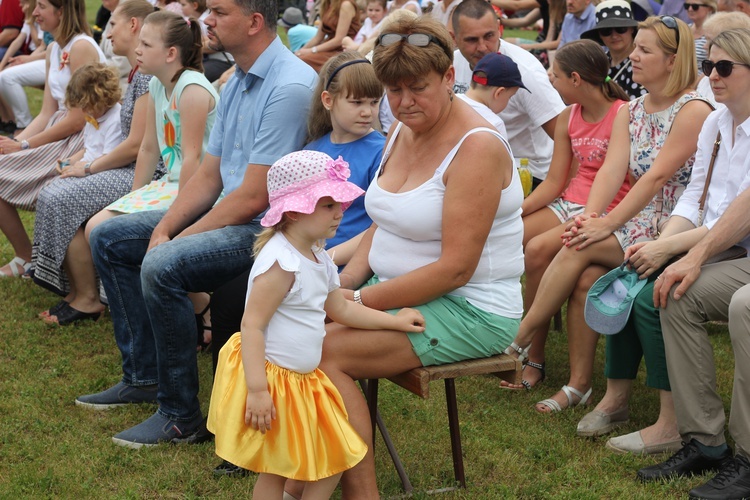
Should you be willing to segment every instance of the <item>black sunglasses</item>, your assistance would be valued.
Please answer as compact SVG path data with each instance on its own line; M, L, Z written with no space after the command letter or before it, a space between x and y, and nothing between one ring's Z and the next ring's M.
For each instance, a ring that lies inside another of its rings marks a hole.
M679 47L680 41L679 29L677 21L674 17L666 15L659 17L660 22L670 29L674 30L676 38L676 46Z
M600 36L608 37L614 32L618 34L625 34L632 27L616 27L612 28L601 28L597 30Z
M750 65L747 64L734 62L726 60L722 60L715 62L708 60L704 60L701 65L704 76L709 76L715 68L718 75L723 78L729 77L733 71L733 67L736 65L750 68Z
M448 55L449 59L452 58L452 52L437 38L431 35L422 33L403 34L395 33L386 33L380 35L377 40L377 44L385 47L405 41L411 45L419 47L427 47L430 43L434 43L437 45Z
M705 4L693 3L684 3L684 8L687 10L691 10L698 11L700 7L705 6L707 6Z

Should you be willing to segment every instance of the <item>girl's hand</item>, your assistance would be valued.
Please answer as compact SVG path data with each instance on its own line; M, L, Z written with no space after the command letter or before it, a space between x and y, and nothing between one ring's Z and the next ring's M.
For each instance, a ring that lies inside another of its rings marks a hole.
M397 321L394 329L405 332L423 332L425 329L425 321L423 315L418 310L409 308L404 308L399 310L394 317Z
M267 389L262 391L252 392L249 391L246 399L245 422L248 425L264 434L271 429L271 422L276 419L276 410L272 399Z
M647 278L659 269L673 256L666 241L655 240L653 241L643 242L634 244L626 250L625 259L629 261L630 267L636 271L642 279Z
M79 161L74 164L61 167L57 167L61 178L74 177L85 177L85 171L84 167L87 162Z
M589 219L599 217L595 212L590 214L582 214L574 217L573 219L569 221L565 228L565 232L561 236L563 243L565 243L578 235L578 231L583 227L583 223Z

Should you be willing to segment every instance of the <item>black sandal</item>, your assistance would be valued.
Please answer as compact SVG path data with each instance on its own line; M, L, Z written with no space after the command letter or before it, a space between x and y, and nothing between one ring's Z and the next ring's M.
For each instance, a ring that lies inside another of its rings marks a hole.
M197 350L200 352L209 352L209 348L211 345L211 341L207 342L204 341L204 331L209 330L207 331L212 332L212 328L210 325L206 325L205 319L205 315L210 309L210 300L209 303L204 309L204 310L197 314L195 314L196 321L197 335Z
M56 324L60 326L66 326L78 321L88 320L92 320L95 322L99 319L102 313L101 312L87 313L75 309L66 302L55 314L43 319L47 324ZM54 316L55 320L50 319Z
M64 306L70 304L63 299L53 306L49 308L49 309L38 314L38 317L42 319L47 318L50 316L56 315Z
M546 376L545 363L538 363L530 361L526 361L526 362L523 368L526 369L526 366L530 366L540 371L541 373L541 377L537 383L538 384L542 383L545 380ZM522 384L526 390L530 390L534 387L526 380L522 380Z

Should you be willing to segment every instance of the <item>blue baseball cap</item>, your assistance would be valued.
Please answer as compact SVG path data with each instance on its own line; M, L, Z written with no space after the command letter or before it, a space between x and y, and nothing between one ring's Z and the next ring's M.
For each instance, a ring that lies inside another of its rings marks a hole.
M590 289L588 293L584 311L585 321L593 330L605 335L612 335L618 333L625 327L635 298L647 283L647 279L639 279L639 275L634 271L626 267L627 262L600 277Z
M503 87L519 87L528 91L523 82L520 72L516 63L508 56L498 53L490 53L481 58L473 70L472 81L484 86Z

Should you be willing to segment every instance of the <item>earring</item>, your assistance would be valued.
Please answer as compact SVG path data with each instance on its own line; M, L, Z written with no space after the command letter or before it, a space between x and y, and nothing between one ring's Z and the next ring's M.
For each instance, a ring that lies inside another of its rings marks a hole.
M448 91L450 101L453 102L454 96L454 94L452 90L450 88Z

